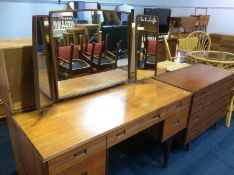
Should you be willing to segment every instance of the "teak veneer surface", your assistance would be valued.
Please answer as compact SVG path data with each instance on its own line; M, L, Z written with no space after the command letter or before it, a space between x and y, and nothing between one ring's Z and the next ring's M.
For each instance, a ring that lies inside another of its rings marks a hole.
M30 38L15 38L13 39L0 39L0 49L4 49L17 48L28 47L32 47L32 39Z
M161 82L153 80L148 80L141 84L131 84L117 87L93 94L80 98L74 99L56 104L49 109L43 116L40 116L37 111L26 113L18 114L14 116L15 122L22 130L37 150L44 161L51 159L99 137L116 130L117 129L137 121L153 112L186 98L190 98L191 93Z
M226 70L206 65L200 64L194 64L196 65L189 66L181 69L157 76L156 79L161 81L175 86L194 93L213 84L230 76L234 74L233 73Z

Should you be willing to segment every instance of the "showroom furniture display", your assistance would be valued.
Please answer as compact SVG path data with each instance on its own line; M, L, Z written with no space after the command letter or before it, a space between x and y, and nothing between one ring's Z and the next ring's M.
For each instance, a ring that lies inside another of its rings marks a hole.
M159 19L159 33L162 34L167 34L169 30L169 26L171 13L171 10L169 9L152 8L144 8L144 15L146 15L157 16Z
M211 43L211 50L218 51L229 52L234 53L234 36L229 34L219 33L210 33Z
M209 24L210 15L208 15L208 8L206 7L196 7L195 10L195 15L190 15L197 18L197 22L195 26L195 28L196 26L198 30L202 30L206 32L207 30L208 22ZM200 13L202 9L203 13Z
M29 38L17 38L15 39L6 39L0 40L0 57L1 67L0 71L1 76L4 75L8 85L12 101L13 109L14 111L23 110L35 107L34 82L33 72L32 49L32 40ZM2 108L1 104L0 108Z
M191 108L189 114L188 124L183 136L183 142L188 145L197 137L207 129L209 128L222 118L224 117L227 111L228 104L231 98L232 94L232 90L234 83L234 75L232 72L222 69L201 64L196 64L191 66L171 72L156 77L156 79L161 81L175 86L188 91L193 94Z
M79 48L74 46L72 43L70 46L64 46L58 47L59 49L59 55L58 59L59 63L59 72L63 75L61 76L65 77L67 76L63 74L67 74L68 77L73 77L78 75L89 74L92 72L91 67L88 63L83 60L79 58Z
M55 174L61 175L76 174L87 174L104 175L108 166L108 149L134 135L154 125L161 123L163 127L160 132L162 142L171 142L172 137L177 133L186 127L191 95L190 93L170 85L153 80L148 80L141 84L133 84L117 87L87 96L70 100L56 104L50 108L45 113L40 115L37 111L10 116L9 120L9 124L13 141L13 145L16 162L19 175L28 174L40 175ZM167 165L169 156L170 144L168 144L165 160L165 165ZM104 106L109 110L100 110Z
M168 38L165 36L163 36L165 47L166 52L167 60L160 62L159 61L157 65L158 69L166 69L167 72L172 71L183 68L184 67L186 67L190 65L191 64L186 63L186 58L182 57L172 57L171 54L170 48L168 42Z
M234 54L228 52L218 51L193 51L189 53L188 57L193 60L194 60L193 62L205 64L213 66L222 68L227 69L233 72L234 70ZM230 125L233 109L233 99L234 97L231 98L229 106L228 108L226 124L227 127L230 127Z

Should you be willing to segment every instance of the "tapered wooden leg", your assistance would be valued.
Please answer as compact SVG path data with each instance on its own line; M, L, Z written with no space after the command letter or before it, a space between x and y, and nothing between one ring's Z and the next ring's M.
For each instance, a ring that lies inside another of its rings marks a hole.
M170 154L172 142L172 138L170 138L165 142L164 151L164 168L167 168L168 167L168 163L170 158Z
M106 168L105 175L108 175L108 171L109 163L109 150L107 148L106 153Z
M187 143L186 146L186 151L189 151L191 146L191 143Z

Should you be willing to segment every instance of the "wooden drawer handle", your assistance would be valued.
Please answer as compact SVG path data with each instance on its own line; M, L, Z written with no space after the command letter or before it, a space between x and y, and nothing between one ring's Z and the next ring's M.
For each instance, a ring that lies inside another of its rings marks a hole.
M126 134L126 130L123 131L123 132L116 134L116 138L119 139L125 136Z
M178 126L180 122L180 120L178 120L173 123L174 126Z
M87 155L87 150L86 149L78 153L76 153L72 156L74 156L74 159L79 159Z
M84 172L79 175L88 175L87 171Z

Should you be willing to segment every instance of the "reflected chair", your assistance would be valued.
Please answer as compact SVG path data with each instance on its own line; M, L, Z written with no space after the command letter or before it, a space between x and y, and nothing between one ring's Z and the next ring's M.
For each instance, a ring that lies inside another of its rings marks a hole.
M67 32L63 32L63 44L64 46L68 46L72 44L74 44L73 33Z
M115 51L113 52L112 52L108 50L109 42L109 34L106 35L106 40L101 45L97 43L94 44L94 48L93 63L94 67L98 70L96 71L101 71L106 70L113 69L117 68L117 63L119 55L120 48L121 46L121 40L116 44L117 46ZM99 49L96 49L97 48Z
M79 47L72 44L69 46L58 47L58 59L59 73L62 78L65 79L73 77L81 76L86 75L92 73L92 70L90 65L85 61L81 59L79 59Z
M84 29L76 28L70 28L72 29L67 29L68 34L69 33L72 33L73 37L72 40L74 45L79 45L80 43L80 35L84 35L85 34L85 30Z
M81 48L81 52L84 59L85 60L91 65L92 65L93 70L98 72L117 68L117 62L119 55L119 51L121 46L121 42L120 40L117 44L116 51L114 52L110 52L108 47L109 43L109 36L110 35L106 34L106 38L105 42L99 43L88 43L87 37L86 36L85 43L84 45L82 41ZM83 41L83 38L80 40Z
M146 39L145 43L145 47L144 62L144 69L154 69L155 67L157 56L157 41L153 39Z

